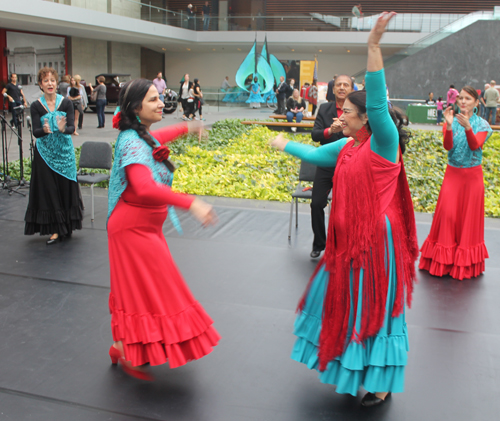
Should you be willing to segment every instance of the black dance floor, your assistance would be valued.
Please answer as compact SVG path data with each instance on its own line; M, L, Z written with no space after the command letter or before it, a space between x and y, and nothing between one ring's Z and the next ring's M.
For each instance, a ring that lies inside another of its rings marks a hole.
M295 307L315 266L309 255L312 238L309 215L302 212L291 246L287 242L288 206L258 206L251 202L213 199L220 219L219 226L203 230L186 214L180 215L185 235L176 235L168 221L164 229L172 254L195 295L214 320L222 339L211 355L175 370L160 365L151 369L157 381L146 383L128 377L118 368L111 366L107 352L111 344L110 321L107 305L109 277L105 224L107 201L105 197L96 197L96 223L90 224L90 196L83 196L87 207L83 230L76 232L70 240L48 247L44 237L23 235L23 220L27 199L0 191L0 420L92 420L245 421L385 420L389 421L422 420L498 420L500 411L500 233L496 221L487 221L486 242L490 255L485 274L478 279L460 282L447 278L439 279L420 272L412 309L407 311L410 340L410 350L405 393L394 395L386 405L372 409L361 409L359 404L364 391L360 390L357 397L336 394L333 386L319 383L315 372L289 358L294 340L292 333ZM419 216L418 232L420 244L430 230L429 217Z

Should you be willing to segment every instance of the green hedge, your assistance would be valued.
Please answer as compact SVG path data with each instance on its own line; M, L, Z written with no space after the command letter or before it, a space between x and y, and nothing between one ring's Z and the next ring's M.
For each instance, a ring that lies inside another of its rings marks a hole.
M170 145L172 159L178 168L175 174L174 186L176 190L192 194L281 201L286 202L290 200L290 194L297 182L299 160L271 148L267 142L277 134L263 126L250 126L240 124L240 120L229 119L215 123L209 133L207 139L202 139L200 144L197 136L188 135ZM404 159L415 210L430 213L434 211L447 162L447 153L442 146L442 134L438 131L427 131L413 130ZM485 184L485 214L491 217L500 217L499 169L500 165L500 134L495 132L485 145L483 164ZM301 142L313 144L309 134L287 136ZM15 178L19 176L19 160L10 165L11 176ZM29 180L30 176L29 159L25 159L25 178ZM78 163L80 147L75 150ZM107 181L99 186L107 187Z

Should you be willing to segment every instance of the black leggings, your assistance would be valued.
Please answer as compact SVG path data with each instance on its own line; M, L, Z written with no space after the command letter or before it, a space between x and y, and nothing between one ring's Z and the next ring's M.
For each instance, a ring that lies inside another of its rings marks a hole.
M187 97L186 99L181 99L181 102L183 110L183 115L187 117L189 117L192 113L193 115L194 103L195 102L188 102L188 101Z

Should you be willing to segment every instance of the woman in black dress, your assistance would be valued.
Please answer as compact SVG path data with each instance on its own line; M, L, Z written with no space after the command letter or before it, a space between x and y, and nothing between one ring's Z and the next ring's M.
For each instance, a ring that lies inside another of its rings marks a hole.
M76 130L76 123L78 123L80 114L83 114L82 102L83 100L78 83L75 77L71 77L70 81L70 85L67 89L68 94L67 98L71 100L73 104L74 109L75 125L74 135L78 136L80 134Z
M63 236L70 236L73 230L82 228L82 208L76 176L76 164L74 150L71 135L75 130L74 107L70 100L56 94L58 77L56 69L44 67L38 73L38 85L44 93L39 99L31 104L31 114L33 126L33 133L37 140L35 145L28 205L25 217L25 235L32 235L38 232L42 235L52 235L46 244L50 245L62 240Z

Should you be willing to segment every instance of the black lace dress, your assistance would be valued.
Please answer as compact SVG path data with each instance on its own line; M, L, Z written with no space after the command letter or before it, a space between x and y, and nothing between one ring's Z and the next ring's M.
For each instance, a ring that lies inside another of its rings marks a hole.
M35 144L30 185L29 202L25 217L25 235L32 235L36 233L43 235L50 235L56 233L62 236L71 234L73 230L82 228L83 208L77 182L69 179L52 170L42 157ZM41 122L41 117L49 113L39 100L31 104L31 116L33 124L33 133L36 138L40 138L46 135ZM57 110L66 113L67 123L65 134L72 134L74 130L74 108L71 101L64 97Z

